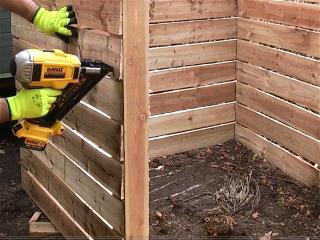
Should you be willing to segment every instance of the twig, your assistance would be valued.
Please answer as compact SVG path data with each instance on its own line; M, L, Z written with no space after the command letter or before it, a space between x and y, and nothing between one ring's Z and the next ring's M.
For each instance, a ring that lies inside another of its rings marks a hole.
M197 198L202 196L206 196L209 195L213 197L211 198L214 198L214 194L210 192L206 192L206 193L199 194L194 196L187 199L180 200L183 202L186 202Z
M170 182L158 188L154 189L151 191L150 190L150 194L163 189L177 182L185 179L186 178L181 178L172 182Z

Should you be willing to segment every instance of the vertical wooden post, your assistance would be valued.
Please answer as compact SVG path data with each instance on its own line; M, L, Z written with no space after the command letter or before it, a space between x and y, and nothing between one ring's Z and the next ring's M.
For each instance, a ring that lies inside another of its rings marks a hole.
M125 221L126 239L135 239L138 237L147 237L149 234L149 179L148 166L149 162L148 151L148 126L149 104L148 89L149 91L148 68L148 64L147 55L149 47L149 11L148 0L123 0L123 31L124 53L124 137L125 171Z

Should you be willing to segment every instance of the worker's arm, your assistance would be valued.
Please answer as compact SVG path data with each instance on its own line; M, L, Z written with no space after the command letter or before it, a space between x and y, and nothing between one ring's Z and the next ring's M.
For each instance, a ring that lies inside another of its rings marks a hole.
M8 121L9 121L9 111L7 103L5 99L4 98L0 98L0 123L4 123Z
M36 3L31 0L0 0L0 6L1 6L23 17L31 22L35 14L39 7Z
M56 11L49 11L42 7L39 7L34 1L30 0L0 0L0 6L1 6L9 10L18 14L31 22L38 28L43 32L52 35L59 34L67 36L71 36L72 32L66 27L71 24L76 23L75 12L73 11L71 6L62 8Z
M57 97L61 94L60 90L49 89L43 88L45 89L22 89L16 96L10 97L6 99L0 99L0 123L6 122L10 120L16 120L24 118L28 119L29 118L36 118L41 117L47 114L52 104L56 101Z

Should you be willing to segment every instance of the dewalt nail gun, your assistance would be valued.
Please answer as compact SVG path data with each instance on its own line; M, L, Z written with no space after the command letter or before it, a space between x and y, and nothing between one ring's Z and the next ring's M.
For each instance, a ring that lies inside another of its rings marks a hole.
M56 135L61 135L64 129L60 121L99 81L107 75L110 75L114 72L112 67L100 61L84 60L80 60L76 55L67 54L60 50L47 50L29 49L16 54L14 58L11 62L11 73L20 84L25 88L50 88L62 90L62 95L58 97L57 101L52 105L47 115L43 117L34 119L24 119L19 121L13 128L13 133L17 138L19 143L22 147L40 151L44 150L48 142L48 137Z

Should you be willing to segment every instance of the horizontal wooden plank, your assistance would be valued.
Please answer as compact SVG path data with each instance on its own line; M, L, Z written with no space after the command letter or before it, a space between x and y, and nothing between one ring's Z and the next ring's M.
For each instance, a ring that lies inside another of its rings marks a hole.
M176 133L195 129L202 128L229 122L235 121L235 103L228 103L224 104L218 105L208 107L195 109L173 113L160 115L156 116L152 116L149 121L149 136L152 137L174 133Z
M101 31L96 31L88 29L82 28L78 30L78 39L73 38L68 45L68 52L76 55L84 59L95 59L100 60L114 68L114 77L123 79L122 72L122 39L115 37L109 35Z
M182 22L162 23L156 24L150 24L149 28L150 36L150 46L159 46L180 44L184 44L200 42L218 40L236 38L237 22L237 18L227 18L223 19L213 19L192 21Z
M220 41L206 43L202 43L164 47L151 48L149 51L149 70L161 69L194 65L199 64L211 63L215 62L232 60L236 59L236 40L226 40Z
M24 189L27 193L33 200L37 204L50 220L59 230L64 236L77 236L81 237L85 239L89 239L89 237L84 231L74 220L62 207L58 202L32 175L23 168L22 169L21 173L22 181L22 185Z
M166 70L158 70L149 72L150 82L150 89L151 93L161 92L165 91L174 90L185 88L202 86L236 79L235 72L235 62L218 63L210 64L195 66L186 67L174 69Z
M241 18L239 18L238 23L238 38L248 40L257 43L262 43L284 49L290 50L294 52L305 54L311 56L320 57L320 32L317 32L304 29L297 29L296 27L288 26L253 20Z
M86 102L100 110L109 116L114 120L120 123L123 123L123 81L119 81L118 79L113 78L105 77L81 100Z
M274 96L261 91L246 85L237 82L237 93L236 97L238 102L256 111L261 112L287 125L299 130L308 135L320 140L320 115L304 109Z
M77 15L77 19L79 24L84 25L88 27L105 31L114 34L118 35L122 35L122 1L116 0L95 0L93 5L93 2L89 0L84 0L80 1L76 0L36 0L37 3L49 9L55 10L58 8L68 5L72 5Z
M312 110L316 112L320 112L320 87L315 86L277 73L272 72L262 68L238 61L237 64L237 81L243 83L248 84L253 87L260 89L264 91L295 103L301 106Z
M52 48L60 49L66 52L67 52L68 48L67 44L65 43L61 40L55 37L50 36L40 32L28 21L21 17L16 14L12 14L11 16L12 26L12 35L16 38L37 47L37 48L48 49L54 49Z
M26 49L33 48L37 48L37 46L33 45L30 43L17 38L13 36L13 55L15 55L17 53Z
M251 18L259 19L281 23L296 26L313 29L320 30L320 8L316 5L299 3L290 1L263 0L255 1L257 0L238 0L238 10L239 16Z
M236 140L240 142L246 146L254 152L258 154L275 166L279 168L287 174L292 177L298 180L307 185L311 186L315 185L319 185L320 181L320 172L314 167L310 164L303 160L299 157L295 155L276 144L240 125L236 123Z
M236 0L205 0L197 1L181 0L177 1L167 0L150 0L150 23L159 22L179 21L184 20L203 19L232 16L237 16L237 5Z
M51 170L57 176L80 197L98 214L104 219L120 234L124 234L124 203L120 200L87 172L82 167L77 164L77 162L62 152L63 149L59 149L50 143L49 144L45 152L41 152L33 151L32 153L50 168ZM52 161L57 166L61 167L51 168L50 167Z
M320 86L320 61L314 59L308 58L301 56L277 49L272 48L249 42L242 40L237 40L237 59L258 66L273 70L278 72L298 79L315 85Z
M297 154L298 154L313 162L320 163L320 141L310 137L306 135L275 120L260 113L254 111L240 104L236 104L236 121L240 124L259 134L264 136L269 139L276 142Z
M63 151L65 155L71 158L80 166L94 177L98 181L120 198L121 197L122 179L122 164L117 160L106 154L99 149L94 147L85 140L80 137L73 131L66 127L63 136L54 137L52 141L55 145L57 147ZM53 154L57 152L52 150L50 155L48 153L48 159L53 159L57 157ZM56 168L60 169L65 166L60 166L56 161ZM60 170L58 171L64 173L64 172Z
M27 150L22 150L21 153L22 164L43 186L59 203L63 208L89 235L94 236L112 236L117 235L116 232L111 229L77 196L75 192L73 192L64 182L62 177L62 179L56 176L51 164L60 161L63 166L65 160L61 159L55 159L54 162L50 162L46 157L46 154L40 154L34 155L31 151ZM46 152L48 153L52 151L52 146L48 145L50 149ZM54 216L48 215L49 219Z
M90 105L86 105L80 102L63 118L63 122L80 133L87 138L112 155L116 159L120 159L121 144L122 140L121 125L98 112L90 107Z
M233 82L220 83L212 85L204 86L196 88L191 88L183 90L178 90L167 92L154 94L150 95L151 113L152 115L183 110L207 106L214 105L222 103L234 101L235 99L235 81L231 81Z
M29 223L29 235L32 236L44 237L45 236L61 236L61 235L51 222L31 222L33 223Z
M155 138L150 140L150 148L149 152L150 158L153 158L165 155L178 153L182 152L196 149L204 147L208 147L213 145L222 143L232 139L234 139L234 123L229 123L227 124L219 125L208 128L206 128L185 132L177 134L168 135L164 137Z

